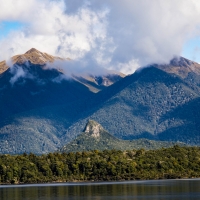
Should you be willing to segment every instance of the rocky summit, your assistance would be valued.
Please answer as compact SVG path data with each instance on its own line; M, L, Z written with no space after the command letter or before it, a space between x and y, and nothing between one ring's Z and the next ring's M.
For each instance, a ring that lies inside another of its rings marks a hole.
M85 133L88 133L92 136L90 137L98 138L100 137L100 133L105 130L103 128L100 124L99 124L93 120L89 120L84 130Z

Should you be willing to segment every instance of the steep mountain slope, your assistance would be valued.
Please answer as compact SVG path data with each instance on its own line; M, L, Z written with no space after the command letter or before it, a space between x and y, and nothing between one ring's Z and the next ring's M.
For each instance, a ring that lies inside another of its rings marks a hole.
M101 76L89 74L86 76L87 75L75 76L74 74L73 79L74 79L78 81L87 87L93 92L96 93L104 89L109 86L125 77L125 75L121 73L114 71L110 70L112 71L107 71L108 74L102 75Z
M56 61L70 62L70 60L52 56L41 52L33 48L22 55L19 55L12 57L9 68L4 61L0 63L0 147L0 152L5 153L21 153L25 152L45 153L56 150L58 146L61 146L59 137L65 132L67 127L72 124L74 120L78 118L79 112L80 109L76 110L78 108L84 108L81 102L88 102L84 99L92 99L94 94L91 90L91 84L93 84L93 90L96 92L103 89L121 79L123 75L119 73L119 75L112 71L107 71L104 76L96 76L90 75L82 77L73 75L69 77L58 65L57 68L49 67L50 64ZM90 80L90 84L85 84L81 79L85 81Z
M60 149L58 150L61 152L77 152L94 150L96 149L101 150L110 149L125 150L138 149L142 148L147 149L153 149L172 146L179 143L170 142L154 141L153 140L141 139L129 141L130 140L121 140L116 138L110 134L105 130L104 130L102 126L96 122L92 120L89 120L85 128L83 133L77 136L78 137ZM184 145L182 144L180 143L180 145Z
M8 61L10 66L11 65L17 64L20 65L26 63L28 61L33 64L36 65L45 65L47 63L52 63L57 60L65 60L65 59L58 57L53 56L46 53L41 52L34 48L32 48L24 54L14 56ZM0 64L0 74L6 71L9 67L6 61L1 61Z
M105 76L93 77L93 79L104 79L107 81L97 82L91 82L87 84L83 83L93 75L89 75L83 79L83 77L73 75L73 76L64 73L62 69L58 65L57 68L49 67L50 64L56 61L70 62L69 59L63 59L59 57L55 57L50 55L46 53L43 53L33 48L22 55L15 56L11 58L13 64L10 68L6 67L6 62L1 62L0 69L1 67L0 76L0 105L2 105L0 108L0 117L2 121L4 118L14 114L46 106L52 106L56 105L65 104L76 101L80 99L90 98L93 94L94 90L96 92L103 89L108 86L121 79L123 75L119 75L111 71L107 71L108 74L105 74ZM93 89L91 93L91 83L93 83ZM85 80L80 82L80 79Z
M53 56L44 52L41 52L34 48L32 48L24 54L13 56L8 62L4 61L0 62L0 78L2 73L9 69L8 64L12 69L12 65L16 65L18 66L25 65L42 66L44 70L53 69L59 71L60 73L65 75L69 78L78 82L89 88L92 92L97 92L105 88L106 87L111 85L117 81L125 77L125 75L119 72L102 68L102 73L97 75L93 74L93 71L89 74L85 73L84 75L78 74L80 75L72 74L66 74L65 70L63 68L72 62L73 61L69 58L60 58L62 57ZM63 76L56 79L54 81L58 82L63 79ZM18 73L18 75L22 76L22 74ZM12 73L13 73L17 70L13 70Z
M0 108L0 115L1 119L2 119L13 114L28 110L45 106L54 105L65 104L92 95L88 88L78 82L73 80L69 80L65 79L60 82L54 81L62 75L62 73L54 69L44 69L43 66L31 64L28 62L19 66L15 65L6 71L1 75L0 80L1 91L0 96L0 105L2 105ZM14 73L11 72L14 71Z
M191 144L200 145L200 108L200 99L199 97L183 105L179 106L175 109L170 112L169 112L162 116L162 117L159 121L159 129L161 130L158 130L159 134L159 139L164 140L172 140L172 138L176 141L186 141Z
M159 140L178 141L187 143L200 145L199 129L200 119L199 105L200 89L198 79L198 71L199 65L195 63L194 65L185 59L181 60L176 63L168 65L171 69L167 71L167 66L152 65L120 80L108 87L102 87L103 90L95 94L91 92L83 79L75 77L71 81L63 79L59 85L55 79L62 74L62 70L50 69L43 69L43 66L24 63L14 67L23 69L27 78L24 85L24 77L18 77L17 81L12 85L10 81L13 77L10 69L1 74L0 81L4 79L2 83L9 82L10 89L14 91L15 87L20 89L15 93L7 93L1 83L1 89L4 93L0 93L2 100L2 105L7 105L6 109L1 107L4 119L0 119L0 148L2 153L19 153L28 152L45 153L53 151L75 139L83 130L85 125L89 119L94 119L103 125L108 132L112 133L115 137L128 140L133 139L143 138ZM39 87L36 80L46 80L41 93L37 97L35 88ZM180 70L187 71L186 75L182 76ZM189 64L184 67L183 60L186 60ZM93 80L97 81L96 77L89 83L94 85ZM30 99L30 90L34 92ZM65 84L62 91L61 84ZM31 78L30 74L38 79ZM27 109L26 105L31 105ZM21 108L20 113L17 109Z
M200 135L198 127L199 119L199 109L196 110L197 114L193 114L194 108L187 117L185 113L186 119L182 120L182 115L185 109L192 110L187 106L191 104L194 106L195 99L199 98L199 88L195 83L191 83L174 74L167 73L163 70L161 70L154 66L147 68L138 73L138 76L134 75L124 78L121 82L132 79L132 82L114 95L99 106L87 113L85 117L73 124L67 131L66 135L76 133L83 127L87 120L91 118L100 122L109 132L113 133L116 137L124 139L132 139L144 137L150 139L157 139L186 142L190 144L200 144L199 135ZM168 134L169 129L175 128L179 126L180 132L171 132L170 137ZM120 83L120 81L109 88L114 90L116 85ZM105 94L106 90L105 90L98 94L99 96ZM176 113L176 111L181 109L182 111L172 115L169 113ZM187 129L182 127L187 125Z
M171 74L175 74L184 79L188 77L191 73L192 74L200 75L200 64L197 63L182 57L177 57L173 59L172 59L169 64L161 65L156 65L156 67L166 72Z
M6 71L9 67L7 66L5 61L1 61L0 64L0 74L1 74Z

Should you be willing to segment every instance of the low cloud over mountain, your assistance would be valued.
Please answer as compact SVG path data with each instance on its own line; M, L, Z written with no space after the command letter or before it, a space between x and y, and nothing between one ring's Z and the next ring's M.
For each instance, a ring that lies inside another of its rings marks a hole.
M63 57L69 57L77 62L79 65L88 66L102 66L106 68L118 70L128 74L136 70L138 67L153 63L165 63L172 59L175 55L180 55L186 41L199 34L200 3L195 0L170 0L166 1L158 0L147 1L129 0L122 1L106 0L96 1L98 0L33 0L27 1L19 0L14 3L10 0L6 1L0 0L1 5L0 22L13 21L17 21L21 24L20 28L9 33L7 36L0 39L0 45L4 50L0 56L0 60L2 60L16 54L20 54L26 51L32 47L38 48L39 50Z

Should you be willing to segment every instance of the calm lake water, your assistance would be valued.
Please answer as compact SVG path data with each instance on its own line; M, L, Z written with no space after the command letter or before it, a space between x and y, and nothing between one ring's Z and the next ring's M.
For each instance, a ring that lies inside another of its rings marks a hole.
M179 200L187 200L200 199L200 179L192 179L190 180L169 180L147 181L139 181L117 182L90 183L76 183L68 184L70 183L58 184L38 184L28 185L6 186L0 186L0 200L87 200L141 200Z

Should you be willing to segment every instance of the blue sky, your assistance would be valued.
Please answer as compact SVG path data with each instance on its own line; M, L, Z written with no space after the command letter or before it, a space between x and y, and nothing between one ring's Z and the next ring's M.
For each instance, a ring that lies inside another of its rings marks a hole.
M122 1L106 0L29 0L20 0L15 1L9 0L0 0L1 5L0 10L0 60L7 59L12 56L17 54L21 54L33 47L41 51L54 55L70 58L77 61L79 64L83 63L83 67L92 66L96 67L101 66L110 69L121 71L127 74L134 72L137 68L154 63L167 63L175 56L182 56L200 63L200 1L192 0L170 0L166 1L160 0L126 0Z
M183 45L183 49L181 54L182 56L187 58L193 61L200 63L200 36L196 36L198 37L195 37L189 40Z
M15 21L2 21L0 25L0 39L6 38L11 32L16 31L17 31L23 28L23 24L21 22Z

